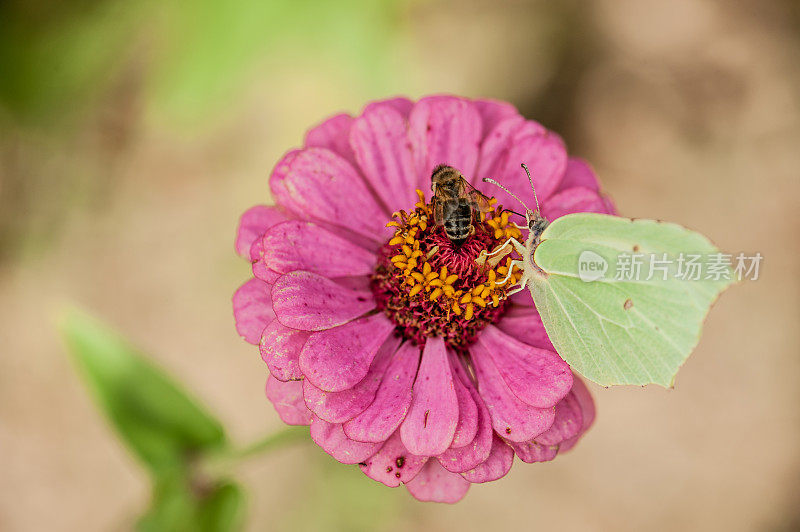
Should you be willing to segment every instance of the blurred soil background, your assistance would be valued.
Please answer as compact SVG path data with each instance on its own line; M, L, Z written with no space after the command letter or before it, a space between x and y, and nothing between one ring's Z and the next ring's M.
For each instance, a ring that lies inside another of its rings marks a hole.
M590 160L623 215L673 220L709 235L725 251L764 254L760 279L731 288L712 309L700 346L678 376L675 390L593 387L599 413L596 425L574 451L544 465L516 463L506 480L473 487L464 502L451 506L416 503L405 491L380 487L351 467L337 465L312 444L301 444L246 463L239 471L249 491L248 530L586 530L662 530L787 531L800 529L800 64L800 9L795 1L724 0L460 1L262 1L8 0L0 4L0 526L0 531L127 530L148 501L148 480L105 423L75 373L54 327L60 309L73 302L99 315L145 349L224 420L234 440L245 443L282 426L263 392L266 369L255 348L240 340L233 327L229 296L250 275L231 245L239 214L252 204L269 202L267 175L280 154L301 142L305 130L335 111L358 112L366 101L402 93L414 98L436 92L505 99L564 136L572 153Z

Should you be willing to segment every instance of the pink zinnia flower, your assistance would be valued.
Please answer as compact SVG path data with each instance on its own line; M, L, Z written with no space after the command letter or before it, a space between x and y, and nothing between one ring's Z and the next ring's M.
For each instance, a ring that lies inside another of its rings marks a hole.
M524 161L532 170L543 215L550 220L571 212L614 212L611 203L601 194L593 172L584 161L568 157L562 138L533 121L523 119L509 103L435 95L415 103L403 98L370 103L358 117L339 114L308 131L303 148L289 151L271 172L270 187L277 206L255 206L242 215L236 241L237 252L252 262L253 276L232 297L237 330L250 343L257 344L270 372L265 391L284 423L309 426L313 440L342 464L358 464L367 476L392 487L404 484L417 500L451 502L461 500L471 484L497 480L509 472L515 455L527 463L551 460L573 446L594 420L594 403L585 386L554 351L527 290L511 297L506 295L519 273L502 263L492 270L474 262L481 250L491 250L510 236L522 236L499 208L475 220L475 234L456 248L432 219L429 201L432 169L443 162L458 169L476 187L509 206L516 203L503 190L487 190L480 178L493 177L524 199L531 196L527 179L519 166Z

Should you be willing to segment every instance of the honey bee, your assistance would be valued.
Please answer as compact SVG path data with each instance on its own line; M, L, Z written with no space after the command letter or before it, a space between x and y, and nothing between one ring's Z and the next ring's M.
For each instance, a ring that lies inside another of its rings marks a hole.
M489 212L492 208L487 197L470 185L461 173L456 169L442 163L434 169L431 176L431 187L434 194L432 202L434 214L434 219L437 225L443 226L446 234L454 246L459 247L476 231L473 224L475 213L480 212Z

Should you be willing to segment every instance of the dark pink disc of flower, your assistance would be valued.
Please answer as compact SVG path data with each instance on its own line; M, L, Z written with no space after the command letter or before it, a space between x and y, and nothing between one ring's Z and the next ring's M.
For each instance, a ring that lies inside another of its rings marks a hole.
M460 249L449 248L444 233L425 217L430 194L421 203L416 190L429 191L431 170L442 162L459 169L472 184L512 209L516 201L501 190L485 190L481 178L493 177L522 198L531 197L528 181L518 164L525 162L532 171L543 215L550 220L572 212L615 213L612 203L601 193L593 171L583 160L569 157L560 136L519 115L512 105L503 102L434 95L415 102L402 98L369 103L359 116L335 115L309 131L302 147L286 153L271 173L270 186L275 206L256 205L241 216L235 250L252 264L252 277L233 294L236 329L245 340L257 346L270 371L265 392L284 423L310 426L310 435L319 446L343 464L358 464L367 476L388 486L405 485L413 496L423 501L457 502L472 484L498 480L510 470L515 455L527 463L551 460L573 446L594 420L594 404L586 387L554 351L527 290L507 299L472 259L499 239L490 226L477 223L475 236ZM403 210L405 227L386 227L393 214ZM418 248L413 264L396 255ZM397 235L414 225L416 232L401 243Z

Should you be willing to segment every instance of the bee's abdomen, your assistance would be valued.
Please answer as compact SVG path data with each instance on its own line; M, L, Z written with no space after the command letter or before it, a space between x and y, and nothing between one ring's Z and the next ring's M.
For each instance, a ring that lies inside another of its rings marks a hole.
M444 228L447 235L455 245L459 245L463 243L471 233L472 219L472 209L468 202L464 200L459 200L457 205L452 210L445 218L444 223Z

